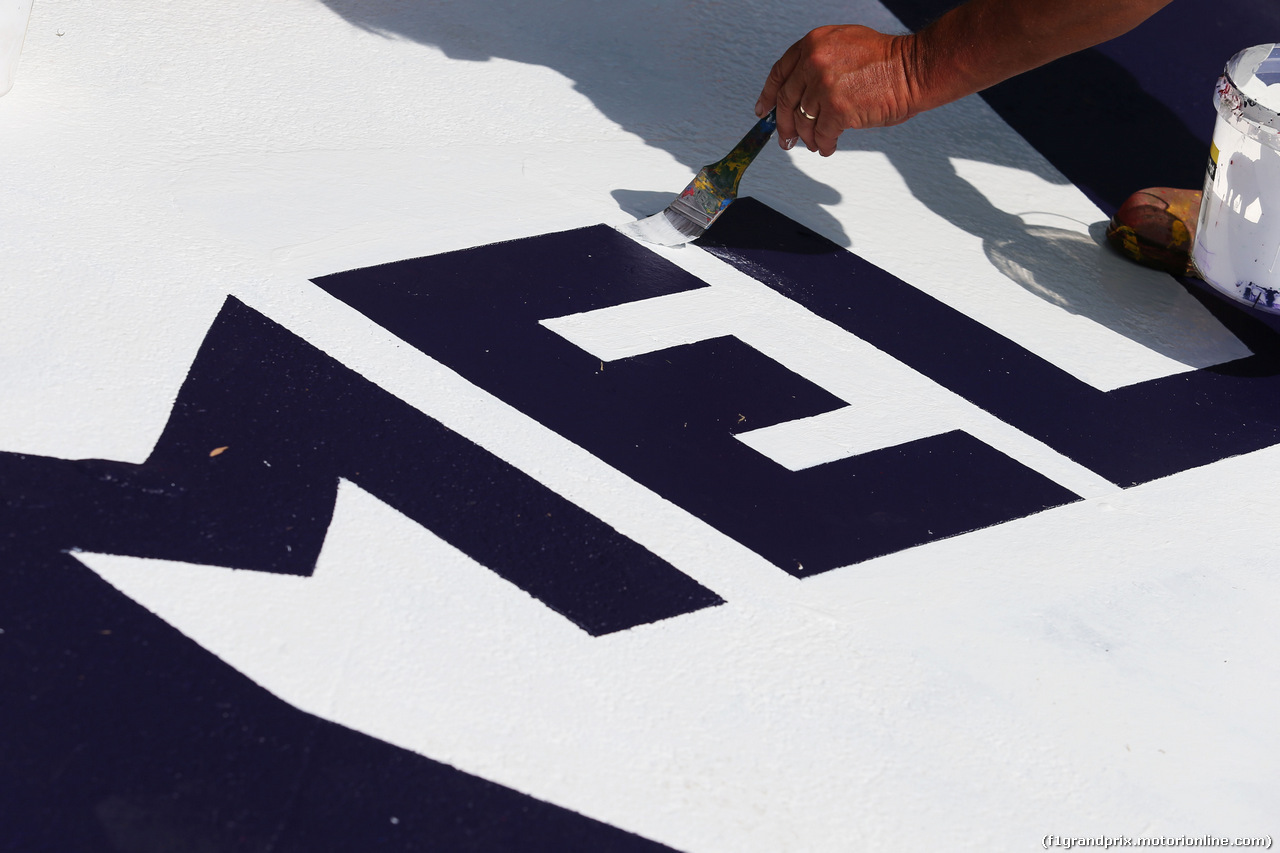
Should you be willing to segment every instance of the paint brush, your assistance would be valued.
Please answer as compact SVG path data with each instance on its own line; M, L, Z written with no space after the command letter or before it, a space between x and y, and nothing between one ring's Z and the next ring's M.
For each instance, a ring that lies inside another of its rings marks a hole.
M717 219L737 196L738 186L745 171L772 135L776 127L775 111L769 111L723 159L703 167L673 202L657 214L624 226L623 230L645 241L668 246L679 246L696 239Z

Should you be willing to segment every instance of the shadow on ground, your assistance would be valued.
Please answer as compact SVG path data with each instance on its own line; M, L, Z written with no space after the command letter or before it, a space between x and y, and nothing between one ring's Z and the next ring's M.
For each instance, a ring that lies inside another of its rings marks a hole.
M955 171L955 158L1024 170L1052 183L1076 183L1108 216L1130 192L1151 185L1196 185L1202 175L1211 110L1193 133L1187 120L1143 88L1162 63L1186 76L1185 55L1167 50L1167 39L1192 21L1185 9L1179 17L1158 16L1127 38L1123 52L1086 51L989 90L983 97L1037 150L993 138L989 124L972 110L939 111L896 128L844 134L840 150L883 153L920 203L955 226L982 239L988 258L1011 279L1048 301L1131 335L1122 323L1113 322L1114 307L1101 280L1079 283L1079 275L1092 276L1111 262L1101 241L1064 236L997 208ZM550 67L566 77L609 119L694 170L724 153L753 122L752 105L771 64L787 46L814 25L859 21L886 30L921 26L952 4L952 0L891 0L840 5L822 0L802 10L775 0L742 3L653 0L629 4L574 0L511 4L497 0L321 0L334 13L363 29L436 47L455 60L482 61L497 58ZM847 248L854 242L826 208L860 187L822 184L795 166L791 157L773 156L770 187L786 187L785 208L790 216ZM659 210L680 187L618 189L612 195L623 210L639 217ZM1209 91L1216 47L1196 54ZM1193 15L1210 9L1202 0L1184 0Z

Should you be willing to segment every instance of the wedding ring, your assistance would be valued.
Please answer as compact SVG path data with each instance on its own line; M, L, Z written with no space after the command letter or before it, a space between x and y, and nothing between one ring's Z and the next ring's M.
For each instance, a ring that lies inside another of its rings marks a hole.
M817 116L808 113L801 105L797 105L797 108L802 115L806 118L812 121L816 120Z

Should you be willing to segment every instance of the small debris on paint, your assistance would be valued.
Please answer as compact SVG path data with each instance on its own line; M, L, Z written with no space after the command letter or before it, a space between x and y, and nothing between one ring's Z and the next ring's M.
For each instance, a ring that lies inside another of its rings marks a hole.
M228 449L228 446L221 446L214 449L210 451L209 456L211 457L215 457L221 454Z

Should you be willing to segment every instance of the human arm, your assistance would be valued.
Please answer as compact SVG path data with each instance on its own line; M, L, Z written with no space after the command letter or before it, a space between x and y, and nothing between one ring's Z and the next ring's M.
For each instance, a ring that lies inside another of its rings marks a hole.
M786 147L798 136L808 148L828 156L835 151L838 136L846 129L896 125L923 111L946 104L1049 62L1124 34L1168 4L1171 0L967 0L916 34L890 35L857 25L819 27L791 46L773 66L755 107L759 116L777 106L779 141Z

